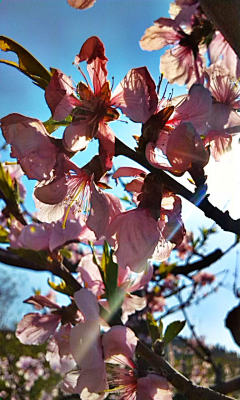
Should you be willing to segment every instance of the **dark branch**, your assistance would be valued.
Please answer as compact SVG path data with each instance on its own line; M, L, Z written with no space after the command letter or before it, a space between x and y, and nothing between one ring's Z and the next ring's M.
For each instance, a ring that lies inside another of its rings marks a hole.
M171 272L174 275L181 274L186 276L187 275L192 272L201 270L209 266L221 258L224 254L220 249L218 249L204 257L202 260L181 266L175 266Z
M4 249L0 249L0 262L7 265L28 269L38 271L48 271L61 278L70 286L71 286L74 291L81 289L81 285L78 282L64 265L57 262L50 262L46 265L38 264L31 260L28 260L18 255Z
M240 389L240 376L238 376L227 381L219 383L211 387L211 389L212 389L223 394L231 393Z

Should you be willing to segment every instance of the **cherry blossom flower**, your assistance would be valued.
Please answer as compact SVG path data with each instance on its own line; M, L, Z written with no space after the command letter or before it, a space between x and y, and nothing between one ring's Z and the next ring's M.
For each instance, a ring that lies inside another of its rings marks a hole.
M118 286L124 294L123 302L121 307L122 309L122 314L121 319L124 324L128 321L128 316L132 314L137 310L142 310L146 305L146 299L132 294L133 292L142 288L147 285L150 280L152 276L153 270L153 266L150 266L146 274L144 271L134 276L133 275L128 267L124 271L119 264L118 273ZM92 259L92 254L83 256L81 260L77 269L79 273L78 281L85 283L90 290L97 296L104 298L105 289L103 281L100 273L98 268ZM97 256L100 262L101 256ZM107 308L106 302L103 307Z
M203 58L199 52L198 46L201 40L201 35L199 38L194 34L186 34L176 22L176 21L166 18L160 18L155 21L153 26L149 27L140 41L141 49L150 51L155 50L159 50L168 45L175 45L172 49L167 50L160 60L160 70L171 84L176 83L180 85L187 84L190 86L194 83L203 83L203 70L204 62Z
M223 35L218 31L216 31L214 37L211 42L208 48L208 53L212 64L221 59L221 65L229 70L230 75L231 79L236 80L240 77L240 61L233 49L225 39Z
M203 167L208 163L209 155L205 149L200 134L206 133L208 129L207 122L210 116L212 103L211 94L209 90L200 85L195 84L191 88L187 97L174 110L169 112L170 116L164 123L158 122L159 117L158 114L153 115L143 128L143 137L146 136L146 157L151 164L158 168L170 171L170 172L180 175L189 169L194 164ZM148 132L151 131L151 127L154 127L151 137ZM166 109L166 114L168 118L168 109ZM161 109L159 113L161 119Z
M91 190L90 186L91 180L91 175L88 171L79 168L63 154L60 154L55 169L55 177L48 183L43 182L37 185L34 191L36 207L40 209L38 213L38 219L44 222L52 222L61 219L65 212L64 223L64 227L70 210L72 206L76 207L76 210L85 213L89 211L89 205Z
M155 92L155 85L146 67L137 68L130 71L116 88L112 96L107 76L105 49L103 44L98 37L93 36L84 43L79 53L74 60L77 65L83 61L87 61L87 68L92 82L93 90L87 81L87 84L80 82L77 86L76 90L78 98L75 97L72 85L69 79L61 71L56 70L50 83L46 90L46 99L54 118L58 120L63 119L69 114L71 109L73 118L72 122L65 130L63 140L63 144L68 151L76 151L83 150L91 139L95 138L99 139L101 145L110 160L114 154L114 143L115 139L114 134L108 123L118 118L119 114L115 107L121 108L124 114L136 122L145 122L156 108L157 104L157 96Z
M102 341L105 358L110 367L109 370L111 377L109 384L114 388L110 391L117 391L121 399L132 400L141 400L145 399L150 400L172 400L172 393L170 390L166 379L156 374L148 374L144 377L139 377L137 365L132 361L137 343L137 339L133 332L128 328L116 326L103 335Z
M238 111L240 104L239 96L240 92L238 85L232 82L230 74L228 70L222 66L222 62L218 61L206 70L207 84L213 98L213 103L208 121L209 131L205 137L204 142L205 146L210 145L210 150L216 161L219 161L222 155L231 144L232 136L229 132L234 133L239 133L240 118Z
M199 271L195 276L194 274L193 279L194 281L202 286L207 285L205 284L210 284L214 282L216 278L215 275L207 272Z

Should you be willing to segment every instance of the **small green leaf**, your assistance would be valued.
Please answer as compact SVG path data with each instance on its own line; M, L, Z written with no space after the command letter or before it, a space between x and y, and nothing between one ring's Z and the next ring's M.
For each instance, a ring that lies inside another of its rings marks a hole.
M184 328L186 321L174 321L168 325L165 331L163 339L164 340L164 344L166 345L172 341L181 331Z
M70 252L67 248L61 248L63 249L59 249L61 250L59 251L62 256L68 258L69 260L72 256L71 250Z
M147 312L147 325L149 333L154 344L157 339L161 339L161 335L157 321L156 321L151 313Z
M123 300L123 296L119 290L117 286L118 282L118 264L113 261L113 252L110 248L107 242L105 240L103 251L101 266L102 271L104 272L105 288L106 297L109 303L110 311L113 312L120 308Z
M60 284L57 284L53 282L48 279L48 283L50 287L54 290L63 294L65 294L69 296L73 296L74 295L74 291L70 286L69 287L63 279Z
M160 319L159 324L159 338L162 339L163 339L163 324L162 319Z
M165 278L177 265L177 263L167 264L163 262L162 262L159 267L159 274L161 275L161 279Z
M18 63L16 62L1 59L0 62L4 63L18 69L21 72L31 79L38 86L45 90L51 79L52 75L34 56L23 47L12 39L5 36L0 36L0 49L6 52L11 51L15 53L18 58Z
M0 243L8 243L9 241L9 236L8 238L9 232L6 230L0 225Z

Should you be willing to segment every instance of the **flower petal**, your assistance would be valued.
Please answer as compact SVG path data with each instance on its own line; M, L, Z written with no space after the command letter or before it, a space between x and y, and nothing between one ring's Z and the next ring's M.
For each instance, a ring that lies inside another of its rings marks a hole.
M7 142L11 144L12 148L11 156L17 158L23 170L30 179L36 179L40 181L50 178L50 173L55 164L58 151L58 148L51 142L55 139L50 138L44 126L41 121L18 114L11 114L1 119L1 126L3 134Z
M49 84L46 88L45 93L45 97L48 105L52 113L53 119L59 121L64 120L71 112L73 108L77 106L80 102L74 95L74 91L71 79L69 78L63 73L58 69L56 69L53 75Z
M41 344L45 342L55 331L59 323L61 317L59 315L47 314L31 313L24 316L22 320L18 324L16 332L16 336L20 341L21 343L26 344Z
M157 96L155 89L155 84L146 67L131 69L128 73L116 88L113 94L111 101L112 105L114 105L120 108L124 114L135 122L140 122L145 123L156 110L158 101Z
M96 1L97 0L67 0L69 5L74 8L79 9L84 9L91 8L93 6Z

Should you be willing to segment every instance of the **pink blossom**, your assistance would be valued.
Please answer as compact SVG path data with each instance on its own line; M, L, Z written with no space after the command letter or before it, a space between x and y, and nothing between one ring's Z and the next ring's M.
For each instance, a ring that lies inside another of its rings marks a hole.
M213 283L216 278L215 275L207 272L200 271L195 275L193 276L193 280L197 283L203 286L207 284L209 284Z
M67 77L59 71L55 71L52 79L46 90L46 99L52 111L53 115L61 119L65 117L66 111L72 110L73 121L66 129L64 133L63 142L66 149L70 151L77 151L82 150L86 147L88 142L93 138L99 139L101 146L107 155L106 160L113 157L114 153L114 145L115 137L113 132L107 124L120 116L115 107L120 108L127 116L137 122L145 122L156 108L157 104L157 96L155 92L155 85L146 67L139 68L131 70L117 87L112 97L107 75L105 50L103 44L98 37L93 36L84 43L79 54L75 59L75 63L78 64L83 61L87 61L87 68L92 82L93 88L88 84L80 82L77 86L77 94L80 99L74 98L72 86ZM67 107L64 106L68 103Z
M208 48L209 58L210 56L211 63L214 63L221 59L221 65L229 70L230 76L233 80L237 80L240 76L240 63L239 59L233 49L225 39L223 35L218 31L216 31L213 39L210 44Z
M72 206L76 207L77 211L81 210L83 213L89 211L89 203L91 190L90 187L91 177L86 171L79 168L65 156L61 154L58 159L58 163L56 165L56 177L48 183L42 183L37 185L33 194L37 198L36 205L40 210L38 213L38 219L44 222L52 222L61 219L65 212L64 222L66 222L70 209Z
M1 127L3 135L7 142L11 144L11 156L17 158L19 163L29 179L36 179L40 181L46 179L50 179L52 170L53 170L56 160L57 155L59 151L55 143L55 139L50 137L47 132L45 127L41 121L18 114L11 114L1 119Z
M146 305L146 300L144 297L140 297L136 295L132 295L131 293L142 288L147 285L151 278L153 273L153 268L154 267L150 266L147 272L143 271L133 278L130 269L127 267L124 271L119 264L118 273L118 287L125 293L122 305L122 314L121 319L124 324L128 321L128 316L132 314L137 310L142 310ZM79 266L77 270L80 274L78 280L83 281L92 292L97 296L104 297L105 289L103 281L100 273L98 268L92 259L92 255L90 254L83 257L80 262ZM100 263L100 256L97 256L99 260Z
M217 62L212 65L206 70L207 84L213 98L213 103L208 121L209 130L204 141L205 146L210 145L210 149L212 154L217 161L219 161L221 156L231 144L232 139L232 135L227 132L235 133L239 132L240 117L237 111L240 105L239 96L240 92L238 86L231 81L230 73L226 68L222 67L221 62Z
M168 384L166 379L160 376L153 374L149 374L144 377L139 378L137 367L133 361L133 357L137 343L137 339L133 332L128 328L118 326L114 326L110 331L103 335L102 341L104 352L104 356L107 360L107 362L113 364L111 370L111 379L109 383L113 386L115 391L120 395L120 399L137 400L141 400L145 399L152 400L172 400L172 393L169 389Z
M39 344L43 343L54 333L58 326L61 318L61 316L53 314L47 314L31 313L26 315L19 323L17 327L16 334L17 338L24 344Z
M147 29L144 35L141 39L140 44L143 50L159 50L168 45L174 45L173 49L167 50L165 54L161 57L160 66L160 70L169 82L170 83L187 84L191 85L196 82L203 83L203 69L204 61L198 50L199 41L193 41L191 35L186 34L176 22L167 18L160 18L154 22L154 25Z
M125 269L128 265L134 272L140 272L146 269L147 260L153 256L153 258L159 261L168 258L174 245L170 242L166 242L163 237L158 222L151 217L147 209L136 209L119 214L112 222L109 227L107 239L110 244L114 246L118 263Z
M98 240L106 236L109 225L114 218L119 214L125 210L120 201L119 198L112 194L103 191L99 188L93 183L92 184L91 207L90 214L87 221L87 225L95 234Z
M46 359L50 364L51 368L58 372L62 373L66 373L70 371L75 367L76 363L71 354L70 349L70 338L71 324L68 323L63 326L61 326L59 330L55 332L49 340L47 348Z
M151 164L157 168L163 169L180 175L189 169L194 164L204 167L208 161L208 155L200 136L191 123L181 123L172 131L168 135L167 131L162 131L155 145L151 141L146 147L146 157ZM165 162L161 160L156 151L156 149L160 149L163 156L166 156Z
M43 343L54 333L58 326L61 319L61 315L52 313L46 314L35 313L31 313L24 316L17 326L16 335L19 340L24 344L39 344ZM36 305L40 308L45 307L49 307L53 310L60 310L61 307L56 303L41 295L37 295L29 298L25 302Z

